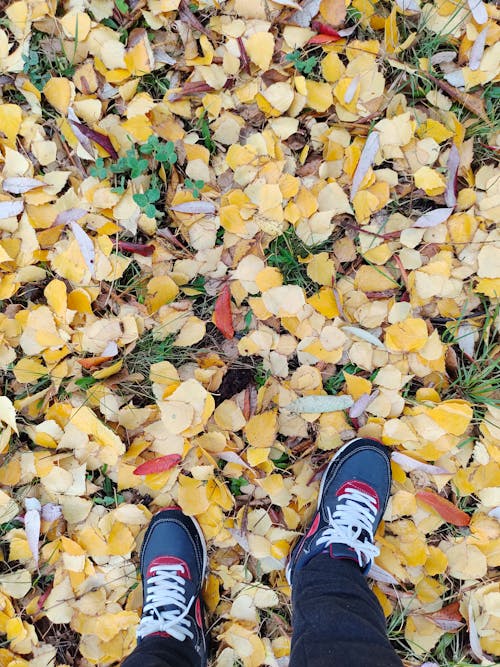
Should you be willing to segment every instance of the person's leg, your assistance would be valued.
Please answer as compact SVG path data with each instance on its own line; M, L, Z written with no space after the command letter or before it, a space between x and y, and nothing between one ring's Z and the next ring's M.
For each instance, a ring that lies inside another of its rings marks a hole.
M306 533L293 549L287 569L287 577L292 587L293 634L290 667L401 667L402 663L392 648L387 637L385 619L380 605L364 579L379 549L374 544L374 534L382 518L389 498L391 481L390 461L387 449L375 440L357 439L338 451L323 475L319 494L317 511Z
M207 568L207 556L206 545L200 527L194 519L184 515L178 507L164 509L154 516L145 535L141 551L141 574L143 586L143 611L137 633L138 645L122 663L122 667L205 667L207 660L207 652L201 591Z
M293 617L293 634L290 667L401 667L401 662L388 642L384 614L377 599L370 589L357 563L351 560L332 559L327 555L318 555L306 564L298 577L292 593Z

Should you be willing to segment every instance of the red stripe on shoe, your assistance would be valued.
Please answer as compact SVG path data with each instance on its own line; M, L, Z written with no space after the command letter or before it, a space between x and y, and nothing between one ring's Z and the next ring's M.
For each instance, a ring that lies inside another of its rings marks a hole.
M202 614L201 609L201 600L199 597L196 599L195 610L195 618L198 625L201 629L203 626Z
M308 538L314 534L317 530L320 522L320 513L318 512L315 517L304 539Z
M344 494L348 488L352 488L359 491L364 493L372 497L375 501L377 510L379 509L380 505L379 497L375 489L367 483L359 480L349 480L340 486L336 494L337 498L338 497Z
M183 567L183 571L178 573L177 575L190 580L192 579L190 571L188 566L185 561L179 558L172 556L161 556L152 560L147 569L146 578L149 578L150 576L154 576L152 570L155 566L170 565L180 565Z

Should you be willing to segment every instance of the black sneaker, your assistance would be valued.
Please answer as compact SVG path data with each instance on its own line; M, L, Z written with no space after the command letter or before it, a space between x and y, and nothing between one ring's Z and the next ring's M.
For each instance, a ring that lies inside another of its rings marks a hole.
M318 500L317 511L308 530L295 546L290 556L286 571L287 580L291 586L295 575L312 557L322 553L328 554L333 558L351 559L357 562L366 575L379 551L374 542L374 535L385 511L390 494L391 482L390 456L387 448L374 439L358 438L340 448L329 464L322 478Z
M172 637L178 640L191 642L201 659L201 664L205 664L207 652L201 593L207 567L207 555L206 544L201 529L195 519L183 514L179 507L170 507L162 510L153 517L145 535L141 551L141 573L143 585L143 607L141 619L137 631L138 643L147 636L156 635Z

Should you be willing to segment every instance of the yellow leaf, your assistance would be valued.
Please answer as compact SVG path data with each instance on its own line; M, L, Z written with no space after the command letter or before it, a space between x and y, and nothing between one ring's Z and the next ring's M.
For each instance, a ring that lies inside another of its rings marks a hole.
M245 43L245 47L248 55L251 61L258 66L260 70L267 71L270 66L274 50L274 38L272 34L268 32L256 32L247 39Z
M479 579L486 575L487 569L487 561L485 556L479 548L473 544L468 544L465 540L444 550L448 559L448 572L451 577L461 580L475 579Z
M339 315L338 305L331 287L322 287L318 292L307 299L307 301L315 310L330 320Z
M184 513L190 516L194 516L202 514L209 508L209 502L205 485L202 481L180 474L178 480L179 485L178 498L178 502Z
M16 411L10 399L5 396L0 396L0 421L6 424L16 433L18 433L18 430L16 422Z
M67 79L62 77L51 77L44 87L43 92L47 100L55 110L56 109L61 115L66 116L68 108L75 93L74 84Z
M416 187L424 190L429 196L434 196L444 193L446 186L446 182L441 174L427 166L423 166L416 171L414 175L415 183Z
M0 105L0 127L2 132L6 138L6 145L15 150L15 142L21 126L22 118L22 109L17 105L5 103Z
M271 447L274 443L277 430L277 411L268 411L254 416L249 419L244 430L246 438L251 446L264 448Z
M423 319L415 318L408 318L400 322L390 325L386 330L385 344L390 350L395 351L410 352L419 350L426 344L428 337L428 332L426 324Z
M314 81L310 80L306 80L307 100L307 105L314 110L322 113L328 109L333 103L333 98L331 86L327 83Z
M472 419L473 415L472 409L466 401L460 400L449 400L443 402L428 412L429 416L442 428L449 433L456 435L462 435L467 429Z

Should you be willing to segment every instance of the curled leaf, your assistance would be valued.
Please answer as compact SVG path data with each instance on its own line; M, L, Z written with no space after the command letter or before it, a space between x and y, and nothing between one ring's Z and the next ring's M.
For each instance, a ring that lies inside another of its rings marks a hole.
M445 474L450 474L447 470L441 467L426 463L413 458L401 452L393 451L390 458L401 467L406 472L410 472L416 470L424 472L428 474L436 475Z
M0 219L4 219L16 216L21 213L24 209L24 202L21 200L11 200L9 201L0 201Z
M417 491L416 496L419 500L429 505L438 512L439 515L448 523L458 526L468 526L470 522L470 516L458 508L452 503L434 492L429 490L420 490L422 491Z
M234 337L234 329L232 320L231 303L231 298L229 286L226 282L222 288L220 293L216 301L214 315L214 322L216 326L226 339L231 339Z
M92 240L90 238L77 222L70 221L69 224L72 231L78 243L80 250L90 272L92 276L94 271L95 251Z
M342 329L363 340L374 345L379 348L385 350L385 345L373 334L358 327L352 326L344 326Z
M450 207L454 207L457 200L456 196L457 176L460 163L460 156L456 145L453 143L450 149L447 164L448 175L446 184L445 197L445 203Z
M341 411L350 408L354 403L353 399L348 395L330 396L312 395L300 398L285 406L287 410L297 413L324 413Z
M374 131L369 134L362 151L353 177L351 191L351 201L358 191L360 186L368 171L372 166L376 155L379 149L380 141L380 137L378 132Z
M150 460L140 465L133 471L135 475L145 475L158 473L166 471L177 465L183 458L178 454L170 454Z
M172 206L171 210L182 213L201 214L208 214L215 213L216 208L212 202L208 201L201 200L193 201L180 203Z
M379 390L376 390L370 394L366 393L356 400L354 404L349 411L349 416L351 419L355 419L361 416L365 412L367 408L375 399L379 395Z
M417 228L431 228L436 226L444 222L449 218L453 211L453 208L439 208L428 212L420 216L415 222L413 226Z
M4 180L2 184L2 189L6 192L14 194L22 194L36 188L42 187L46 184L36 179L27 177L9 177Z
M154 246L150 244L142 244L119 240L118 245L119 250L123 252L128 252L140 255L145 257L153 255L154 250Z

